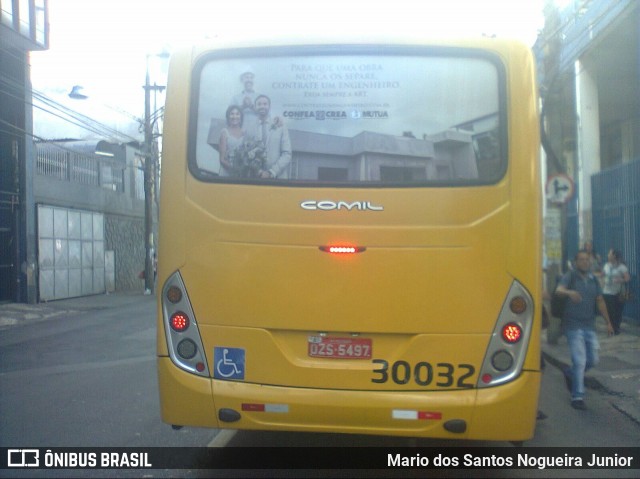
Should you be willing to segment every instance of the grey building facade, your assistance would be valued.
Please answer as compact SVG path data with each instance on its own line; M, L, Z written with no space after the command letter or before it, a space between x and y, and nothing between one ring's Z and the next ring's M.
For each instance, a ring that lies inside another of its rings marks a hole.
M33 100L35 93L31 88L29 52L48 49L49 35L48 0L0 0L0 302L36 302L120 290L144 290L144 281L138 277L145 261L144 222L145 212L141 165L137 145L125 145L99 141L45 141L35 136L33 126Z
M584 242L592 239L596 251L606 260L607 250L614 248L621 251L632 276L631 288L635 298L625 305L625 316L640 322L640 286L637 278L640 273L640 3L635 0L575 0L562 10L558 10L551 1L546 3L545 26L534 47L543 102L543 141L545 148L548 185L562 174L573 187L573 193L559 202L547 200L545 218L546 259L549 273L547 287L553 290L556 275L562 272Z
M115 291L144 289L144 281L137 276L144 268L145 253L144 240L144 190L142 180L141 161L137 148L105 141L51 141L35 143L36 173L34 179L34 205L37 217L38 283L38 297L40 301Z
M30 51L49 49L48 0L0 0L0 301L36 302L37 296L37 286L35 272L37 257L35 237L36 225L32 183L34 167L30 71L28 57Z

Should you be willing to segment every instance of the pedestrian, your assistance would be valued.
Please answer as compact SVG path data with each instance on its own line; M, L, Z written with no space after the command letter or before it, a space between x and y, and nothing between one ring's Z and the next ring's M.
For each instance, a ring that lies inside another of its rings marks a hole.
M604 282L603 291L603 295L612 323L615 335L620 334L620 329L624 305L624 298L620 295L626 290L630 277L628 270L622 259L622 253L618 250L614 249L610 249L608 253L608 260L603 269L603 278Z
M594 274L599 281L602 288L602 272L603 264L601 256L593 249L593 241L589 240L584 243L583 249L589 253L591 261L590 271Z
M599 359L598 354L599 345L596 333L596 307L607 323L607 330L609 335L613 334L613 329L602 294L601 286L594 274L590 271L591 265L591 257L589 252L585 250L579 250L575 257L575 270L567 273L562 277L556 290L556 294L567 297L566 304L562 320L562 329L567 338L570 350L572 365L564 371L567 386L571 393L571 406L576 409L585 410L584 395L585 397L584 376L586 371L597 364Z

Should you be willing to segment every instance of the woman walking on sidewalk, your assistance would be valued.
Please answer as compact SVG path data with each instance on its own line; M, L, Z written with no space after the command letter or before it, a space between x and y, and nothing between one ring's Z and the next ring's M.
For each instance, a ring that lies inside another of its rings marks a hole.
M620 333L620 328L624 305L624 301L619 294L625 290L630 279L630 275L626 266L622 261L622 255L620 251L612 249L608 253L608 260L603 269L604 284L603 287L603 295L610 318L616 335Z

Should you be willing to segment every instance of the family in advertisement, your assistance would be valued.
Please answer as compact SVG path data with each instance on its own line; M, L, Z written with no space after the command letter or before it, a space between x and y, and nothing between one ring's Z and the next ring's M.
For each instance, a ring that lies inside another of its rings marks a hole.
M288 168L291 161L291 143L288 130L280 117L271 117L271 99L266 95L257 93L254 88L254 73L248 70L239 76L244 88L239 94L234 96L225 114L226 125L221 131L219 140L220 176L229 177L271 179L275 178L284 179L288 178Z
M347 111L334 105L322 104L323 109L300 110L291 105L279 105L285 107L281 114L274 114L271 94L256 88L256 75L251 67L243 67L239 76L241 91L231 97L226 107L223 127L221 128L220 114L211 120L207 141L219 154L218 176L254 179L289 179L292 156L291 136L285 122L289 120L360 120L364 119L377 120L390 118L387 109L372 103ZM297 90L304 98L314 92L323 97L330 94L325 100L337 95L352 97L367 96L369 89L399 89L399 82L378 81L372 73L367 74L370 81L354 81L352 73L334 74L345 81L333 82L310 81L308 73L300 73L301 65L288 65L293 79L289 81L275 81L270 84L275 94L284 90ZM332 65L315 65L329 70Z

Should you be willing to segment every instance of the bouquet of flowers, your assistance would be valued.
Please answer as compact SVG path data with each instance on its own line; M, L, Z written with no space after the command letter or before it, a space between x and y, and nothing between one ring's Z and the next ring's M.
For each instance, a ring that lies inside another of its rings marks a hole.
M230 154L230 161L233 166L232 175L245 178L257 178L261 170L265 169L266 161L266 152L262 142L251 139L247 139L236 149Z

